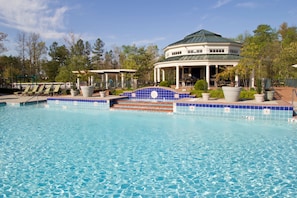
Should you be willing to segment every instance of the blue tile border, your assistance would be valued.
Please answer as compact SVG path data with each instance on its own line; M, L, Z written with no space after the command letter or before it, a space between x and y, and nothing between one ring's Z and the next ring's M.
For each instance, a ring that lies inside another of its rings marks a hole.
M293 107L291 106L280 106L262 105L239 105L227 104L203 103L198 103L200 104L194 103L178 103L177 101L176 105L179 106L190 106L201 107L218 108L223 108L227 107L235 109L261 109L259 110L265 109L278 110L293 111Z
M179 114L184 114L195 115L216 117L233 118L242 118L252 120L280 120L287 121L293 117L293 106L265 105L256 105L258 104L253 105L249 104L250 105L242 104L225 104L207 103L176 102L174 105L174 113Z
M46 100L51 101L57 101L55 100L64 101L68 101L72 102L70 101L85 102L89 102L91 103L96 102L103 103L107 103L108 100L104 100L90 99L80 99L64 98L49 98Z
M102 110L109 110L110 108L111 101L106 99L97 99L91 98L93 99L72 98L48 98L47 103L47 107L50 108L57 108L68 109L66 108L75 109L83 109Z
M122 94L122 96L126 96L130 99L137 100L146 100L165 101L173 101L178 100L184 98L192 98L194 97L190 95L190 92L180 92L174 89L169 88L165 87L144 87L146 88L142 88L132 91L127 91Z

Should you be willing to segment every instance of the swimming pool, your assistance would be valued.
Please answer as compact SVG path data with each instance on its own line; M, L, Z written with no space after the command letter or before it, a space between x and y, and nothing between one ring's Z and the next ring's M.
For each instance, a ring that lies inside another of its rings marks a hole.
M45 108L41 106L17 107L0 107L0 197L76 197L130 197L134 196L151 197L245 197L297 197L297 125L293 123L269 121L257 121L210 118L203 118L196 116L138 112L77 110Z

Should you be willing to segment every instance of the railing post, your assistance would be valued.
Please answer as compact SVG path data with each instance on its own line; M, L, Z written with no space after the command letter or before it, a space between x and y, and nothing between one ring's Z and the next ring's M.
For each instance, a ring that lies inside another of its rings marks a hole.
M291 102L292 105L294 105L294 97L295 97L295 95L297 96L297 89L292 89L292 101ZM296 94L294 95L294 94Z

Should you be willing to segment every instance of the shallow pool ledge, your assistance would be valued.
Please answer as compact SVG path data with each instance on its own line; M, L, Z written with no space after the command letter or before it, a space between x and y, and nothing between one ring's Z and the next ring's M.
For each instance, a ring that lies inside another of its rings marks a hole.
M110 108L113 104L115 100L125 98L127 97L118 96L116 97L111 96L109 97L86 97L88 98L80 97L53 97L47 98L47 106L48 108L73 109L83 109L102 110L109 110Z

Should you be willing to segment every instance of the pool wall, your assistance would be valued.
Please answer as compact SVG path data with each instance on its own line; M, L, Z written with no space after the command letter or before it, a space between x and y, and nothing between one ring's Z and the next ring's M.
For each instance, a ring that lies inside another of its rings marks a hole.
M236 104L226 104L204 103L189 103L175 102L173 108L175 114L186 114L193 115L217 117L230 118L239 118L251 120L278 120L289 121L293 116L293 106L284 106L262 105L248 105L240 104L242 105Z
M96 99L98 100L91 99L93 100L85 99L72 99L54 98L48 98L47 102L47 106L50 108L59 108L68 109L66 108L75 109L84 109L103 110L109 110L110 106L110 100L106 100Z
M161 101L167 100L171 101L178 100L184 98L192 98L194 97L190 95L190 92L180 92L170 88L164 87L144 87L146 88L141 88L134 91L127 91L122 94L122 96L126 96L131 100L147 100L154 101L152 100Z

